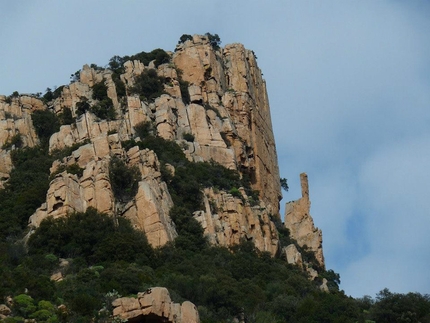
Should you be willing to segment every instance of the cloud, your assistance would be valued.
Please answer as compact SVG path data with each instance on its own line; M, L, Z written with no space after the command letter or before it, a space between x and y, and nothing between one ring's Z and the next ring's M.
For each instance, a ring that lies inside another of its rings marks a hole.
M306 16L295 13L286 36L289 44L284 47L285 57L281 73L277 70L275 92L283 94L271 100L281 170L294 190L294 175L305 170L309 176L312 205L311 213L317 225L323 230L324 250L328 267L340 272L345 292L358 296L374 293L385 287L406 292L407 285L423 292L429 292L430 286L417 282L427 275L422 271L408 284L411 268L423 268L428 258L424 252L430 241L424 232L429 226L429 208L426 204L429 188L428 167L430 110L429 79L422 71L429 71L429 36L422 30L430 30L429 22L423 23L421 12L386 2L365 2L361 5L344 2L333 7L327 6L313 10L304 5L299 7Z

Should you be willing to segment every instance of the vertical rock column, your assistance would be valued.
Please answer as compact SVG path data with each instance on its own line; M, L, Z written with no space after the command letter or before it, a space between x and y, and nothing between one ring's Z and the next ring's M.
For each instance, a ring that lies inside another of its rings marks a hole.
M324 267L324 259L322 245L322 234L321 230L315 227L313 220L310 214L310 207L308 179L306 174L302 173L300 176L302 193L302 197L296 201L288 202L285 209L285 226L289 229L291 237L296 240L301 247L307 246L308 250L313 252L317 260L322 267Z

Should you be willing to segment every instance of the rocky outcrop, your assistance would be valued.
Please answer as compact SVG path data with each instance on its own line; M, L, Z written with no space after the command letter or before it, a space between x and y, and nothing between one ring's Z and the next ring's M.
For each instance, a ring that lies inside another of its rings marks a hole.
M4 304L0 304L0 320L5 320L12 312L10 308Z
M68 173L64 171L56 175L50 184L45 203L30 217L29 222L31 227L38 227L43 219L49 216L56 218L65 216L72 212L85 212L89 206L101 212L118 216L123 216L131 220L134 227L144 232L150 244L154 247L160 247L177 236L174 226L168 214L173 203L165 183L161 180L160 165L156 155L151 150L139 150L137 146L125 151L122 147L117 134L108 135L103 133L97 137L93 137L91 142L80 147L62 161L55 162L51 170L54 174L60 166L77 165L83 169L83 176ZM125 159L128 165L138 167L143 180L139 182L137 195L125 206L117 207L109 178L109 162L111 157L116 155Z
M300 247L305 248L309 251L313 252L320 266L324 267L324 259L322 245L322 232L314 226L313 220L310 214L310 207L308 179L306 173L300 174L302 197L296 201L288 202L285 209L285 226L289 229L291 237L296 240Z
M296 265L297 266L301 269L303 269L303 261L301 253L299 252L297 248L294 244L291 244L286 247L283 248L281 253L285 256L285 260L286 259L288 264Z
M79 78L55 91L55 98L46 104L33 96L5 97L0 95L0 148L17 133L21 135L23 146L35 146L39 142L31 120L32 111L45 108L59 115L69 108L76 122L63 126L49 139L49 152L74 147L71 155L53 163L51 170L52 179L45 201L30 218L30 225L35 228L48 216L61 217L71 212L85 212L89 206L108 214L129 218L134 227L144 232L153 247L161 246L177 237L175 226L168 214L173 204L167 185L162 180L158 158L154 152L136 147L127 150L123 149L123 142L133 139L139 142L135 127L143 123L151 124L151 134L177 142L190 161L214 161L250 179L252 189L259 191L259 201L249 198L241 187L234 195L208 187L204 192L204 208L194 211L194 216L202 225L209 241L214 244L229 247L243 240L252 240L258 250L271 252L272 256L284 252L288 262L304 267L295 245L279 251L278 234L272 219L279 220L280 181L266 85L253 52L244 48L242 44L231 44L221 48L214 48L205 36L196 35L184 43L178 45L169 63L156 66L157 74L165 79L163 94L152 102L141 101L139 95L130 93L130 88L144 71L156 67L153 61L147 66L137 60L125 62L123 72L119 79L125 84L126 92L117 90L118 75L106 69L85 65L79 73ZM314 228L309 212L310 205L306 181L302 199L287 204L286 225L299 245L314 252L320 264L324 265L320 231ZM136 195L130 201L122 204L115 200L109 177L109 162L113 156L119 157L129 165L137 166L142 176ZM79 102L86 101L91 107L98 102L93 97L93 86L101 82L105 84L117 116L116 120L102 120L89 110L78 112ZM10 155L13 147L0 150L0 189L8 179L12 166ZM81 174L72 174L61 170L75 165L83 169ZM174 175L174 167L166 165Z
M279 212L280 186L276 151L271 122L270 112L265 84L252 51L246 50L242 44L227 45L224 49L217 50L212 47L206 37L194 35L193 39L177 46L173 59L174 63L182 72L182 78L190 84L189 90L192 103L200 105L200 107L190 105L187 113L194 124L190 124L190 129L200 147L195 147L193 154L205 160L215 159L227 167L236 169L250 177L254 189L260 191L260 197L269 213L278 216Z
M108 89L107 94L114 104L118 116L117 120L101 120L89 111L77 117L76 122L70 125L64 125L50 138L49 147L50 151L83 144L63 161L54 163L52 172L60 165L76 164L85 169L81 177L64 172L55 176L50 186L46 201L30 219L30 224L37 227L42 219L48 216L59 217L73 211L84 211L90 206L109 214L119 214L130 219L135 227L145 232L152 246L160 246L176 237L175 227L168 214L172 204L167 186L161 179L155 154L148 151L139 151L136 147L125 153L120 142L136 138L135 126L143 122L151 122L156 135L168 140L173 140L180 144L190 161L215 161L250 178L252 189L260 191L260 201L251 206L243 189L240 197L234 197L224 192L206 191L205 210L196 210L195 216L202 224L209 239L213 243L228 247L238 243L243 239L252 240L258 249L275 255L278 247L278 235L270 217L279 217L279 206L280 190L278 166L265 84L253 53L239 44L228 45L223 49L213 49L206 36L196 36L192 40L178 46L172 57L173 64L163 64L157 67L157 73L166 79L165 93L150 103L141 101L137 95L129 95L123 98L118 98L111 71L85 65L80 72L80 79L62 88L51 107L58 114L66 107L70 108L73 116L77 116L77 103L85 99L92 106L92 86L103 81ZM139 183L137 195L128 203L119 207L115 203L109 181L108 170L109 158L114 155L121 156L131 165L138 165L144 179ZM132 86L139 74L155 65L146 66L139 61L129 61L124 64L124 72L120 77L127 87ZM190 102L184 103L180 86L184 81L188 82ZM216 207L215 211L209 207L210 203Z
M234 196L228 193L221 191L215 192L213 188L204 189L204 200L205 210L195 212L194 216L201 224L204 230L205 235L212 244L228 247L239 243L243 240L253 241L257 249L270 252L272 255L276 255L278 244L278 237L276 229L274 225L270 220L267 210L257 205L252 207L248 197L243 189L239 190L241 197Z
M6 182L12 169L12 163L10 155L11 150L18 147L7 145L12 142L14 136L19 135L21 140L21 147L33 147L39 142L32 123L31 116L32 111L45 108L42 101L33 97L27 96L20 96L8 99L4 96L0 96L0 189L3 188L4 183Z
M197 309L195 305L188 301L186 301L181 304L172 302L168 290L162 287L153 287L142 293L138 293L137 298L122 297L117 299L112 302L113 310L113 316L125 320L130 323L137 322L151 322L156 323L160 322L175 323L199 323L200 321Z
M149 243L155 247L162 246L168 242L173 240L177 235L174 224L169 216L170 207L174 206L166 184L161 179L160 166L157 158L153 151L147 150L140 151L137 146L127 151L127 156L130 166L138 166L142 176L142 180L139 185L137 194L133 200L126 205L121 213L124 217L128 218L134 226L145 233Z

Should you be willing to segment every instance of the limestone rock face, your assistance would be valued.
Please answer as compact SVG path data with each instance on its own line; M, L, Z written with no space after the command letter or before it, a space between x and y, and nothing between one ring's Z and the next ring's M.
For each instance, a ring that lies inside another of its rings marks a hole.
M4 96L0 96L0 190L9 177L9 174L13 167L10 155L11 150L16 148L13 146L9 148L4 148L5 144L9 144L15 135L20 135L22 143L22 147L33 147L39 142L31 118L31 113L36 110L45 109L44 105L42 101L36 98L28 96L23 96L12 98L8 101Z
M310 206L308 180L306 173L302 173L300 176L302 192L302 197L296 201L288 202L285 209L285 226L289 229L291 237L296 240L301 247L307 246L308 250L313 252L317 260L322 267L324 267L324 259L322 245L322 232L314 226L313 220L310 214Z
M161 174L159 170L160 165L154 152L149 150L139 151L137 146L128 151L127 154L130 161L129 164L138 166L143 176L143 180L139 184L137 195L131 202L126 205L125 209L122 213L123 216L129 219L134 226L145 233L150 244L155 247L162 246L168 242L173 240L177 235L174 224L169 216L170 207L174 206L166 184L161 179Z
M211 187L210 189L204 189L204 198L205 210L199 211L194 214L195 219L199 221L204 229L204 233L212 244L228 247L240 243L241 239L252 240L257 248L262 251L267 251L275 255L278 245L278 237L276 229L274 225L270 220L267 210L257 205L253 207L247 202L243 202L241 198L232 196L232 195L222 191L215 193ZM248 198L245 192L241 189L242 198L247 201Z
M186 301L181 304L175 303L171 301L170 295L167 289L162 287L153 287L142 293L138 293L137 299L124 297L116 299L111 303L114 308L113 313L114 317L118 317L126 320L129 322L139 322L149 320L153 322L184 323L199 323L200 321L197 309L195 305L188 301Z
M63 217L72 212L85 212L89 206L101 212L113 215L122 216L130 219L135 228L145 232L149 242L154 247L159 247L174 239L177 235L174 225L168 215L169 211L173 204L165 183L161 179L160 167L157 157L152 151L146 150L140 151L137 146L126 152L122 147L117 134L109 135L103 133L98 136L91 138L91 142L80 147L60 162L55 162L51 169L52 173L61 165L71 165L75 164L84 169L81 177L70 174L65 171L55 176L50 185L45 203L31 216L29 222L31 227L38 227L43 219L49 216L56 218ZM143 179L138 186L138 194L123 208L115 208L115 201L109 177L109 159L114 155L123 156L130 166L137 165Z
M238 197L209 188L205 190L204 209L193 212L211 243L229 247L245 239L253 241L258 249L274 255L278 253L278 234L272 219L280 219L279 202L281 195L277 158L265 81L259 68L254 53L240 44L231 44L221 48L214 48L206 36L196 36L177 46L175 53L170 53L171 62L156 67L158 75L164 78L164 94L152 101L142 101L138 94L130 94L130 88L144 71L155 67L154 61L147 66L137 60L125 62L123 73L120 77L125 86L125 92L117 90L118 76L106 69L85 65L72 83L56 90L56 98L47 104L29 95L11 99L0 95L0 147L17 133L21 134L25 146L35 146L38 141L31 119L31 113L38 109L47 109L59 115L68 107L76 121L69 125L63 125L49 140L49 151L71 147L75 150L68 156L53 163L51 170L52 180L44 202L30 218L30 225L37 227L46 216L61 217L71 212L84 212L89 206L108 214L127 217L136 228L145 232L150 243L155 247L163 245L177 236L175 226L168 214L173 204L167 185L162 181L159 161L154 152L136 147L126 150L122 144L131 139L139 141L135 127L142 123L152 124L151 133L179 144L188 159L195 162L212 160L249 178L253 189L259 191L259 201L251 201L242 188ZM309 213L309 199L304 197L288 206L292 220L287 220L293 238L317 253L317 258L323 264L320 232L314 228ZM142 176L136 196L124 206L115 201L109 177L109 161L114 156L120 157L129 165L137 166ZM117 116L114 120L102 120L90 110L97 102L93 97L93 86L101 81L105 84ZM0 188L7 179L12 168L9 149L0 149ZM82 176L57 171L60 167L76 165L84 169ZM89 103L85 111L81 111L83 101ZM165 165L174 174L174 167Z
M196 139L192 154L195 160L201 159L206 160L214 159L229 168L236 169L250 176L253 188L260 191L260 196L270 214L279 215L279 200L281 196L276 151L271 122L269 106L265 83L252 51L246 50L242 44L227 45L224 49L214 50L205 36L194 35L193 39L177 46L173 59L175 65L183 71L182 78L190 84L189 89L191 102L182 118L182 127L189 129Z
M282 249L282 254L284 254L288 263L291 264L296 265L300 268L303 269L303 262L301 253L299 252L297 248L293 243Z

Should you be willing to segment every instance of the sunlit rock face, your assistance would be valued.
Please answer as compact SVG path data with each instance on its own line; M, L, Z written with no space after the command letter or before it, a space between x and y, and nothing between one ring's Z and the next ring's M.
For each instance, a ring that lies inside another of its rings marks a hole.
M177 235L176 227L169 215L173 204L168 185L164 182L158 157L153 151L123 144L129 140L141 141L135 127L144 123L151 124L151 134L178 143L189 162L214 161L250 180L252 189L258 191L259 200L248 196L244 188L236 187L236 195L213 187L204 188L203 206L192 214L201 224L208 241L215 245L230 247L243 241L252 241L258 250L268 252L273 256L282 252L290 263L303 267L299 251L291 246L279 251L279 238L273 220L280 221L279 202L281 195L278 164L266 87L254 53L240 44L230 44L222 48L212 45L206 36L195 35L177 46L174 53L170 53L170 62L155 67L154 61L146 65L137 60L126 61L119 76L108 69L85 65L70 84L56 90L56 96L50 102L31 95L12 97L0 96L0 188L4 187L13 168L11 153L16 147L7 144L16 134L20 134L23 147L33 147L40 143L33 125L32 114L38 110L47 110L60 116L69 108L74 122L62 126L49 138L49 152L73 147L66 157L53 163L51 169L51 182L44 202L29 219L30 227L37 228L42 220L50 216L58 218L73 212L85 212L90 206L113 217L126 217L135 228L144 232L152 246L158 247L174 240ZM309 213L310 206L307 182L302 174L303 198L287 204L286 225L300 246L306 245L315 255L320 264L324 265L321 243L321 232L315 228ZM109 173L110 161L115 157L121 158L127 166L136 166L141 176L135 196L123 204L115 199ZM156 75L164 78L164 92L153 100L146 100L130 90L138 81L137 77L152 68L156 69ZM91 109L82 109L83 101L93 108L96 103L94 86L104 84L107 96L117 117L109 120L98 117ZM73 166L82 169L81 174L72 174L62 170ZM174 176L175 168L170 165L165 165ZM122 90L117 87L119 80L124 84Z
M89 206L113 216L123 216L129 219L134 227L144 232L152 246L159 247L177 237L175 226L168 214L173 204L167 185L162 180L157 156L151 151L141 151L136 147L127 150L121 145L125 141L137 138L135 126L144 122L151 123L153 134L178 143L190 161L214 161L249 178L253 189L259 191L259 201L250 204L244 190L240 188L240 196L233 197L227 192L216 192L210 188L206 189L203 210L195 210L194 217L204 226L205 234L211 243L228 247L238 243L244 239L253 241L258 249L275 255L278 251L278 233L271 219L280 217L279 212L280 187L278 166L265 83L253 52L246 49L240 44L232 44L222 48L214 48L205 36L196 36L177 46L175 53L170 53L172 62L159 65L156 69L158 75L165 78L164 93L152 102L144 102L136 95L128 93L120 98L111 71L85 65L74 82L58 90L58 96L47 105L39 100L27 99L10 103L0 102L2 108L24 119L28 125L16 131L25 134L25 143L30 146L37 144L38 139L31 125L31 111L35 109L48 109L59 115L68 107L76 121L63 127L49 139L49 152L73 146L77 147L69 156L55 162L50 170L53 176L45 201L30 219L30 225L35 228L48 216L61 217L71 212L84 212ZM115 199L109 177L109 162L114 155L120 157L130 166L137 166L142 176L136 195L124 205L119 205ZM106 85L108 98L112 101L117 116L116 120L102 120L89 111L79 111L79 105L84 101L92 105L97 102L93 97L93 87L101 82ZM136 83L136 77L154 66L153 61L146 67L142 62L136 60L125 62L123 74L119 77L128 89ZM56 171L61 167L71 166L75 164L83 169L84 174L80 176ZM12 167L10 160L5 157L0 165L0 175L6 179ZM183 82L187 82L189 98L183 97ZM6 124L3 128L8 129L19 126ZM3 131L3 137L7 139L10 134ZM10 119L4 118L3 123L12 123ZM209 208L210 202L217 210Z
M321 230L315 227L313 220L310 214L310 207L308 179L306 174L302 173L300 176L302 193L302 197L296 201L288 202L285 209L285 226L289 229L291 237L296 240L300 247L304 247L306 246L308 250L313 252L320 266L324 267L324 259L322 245L322 234Z

